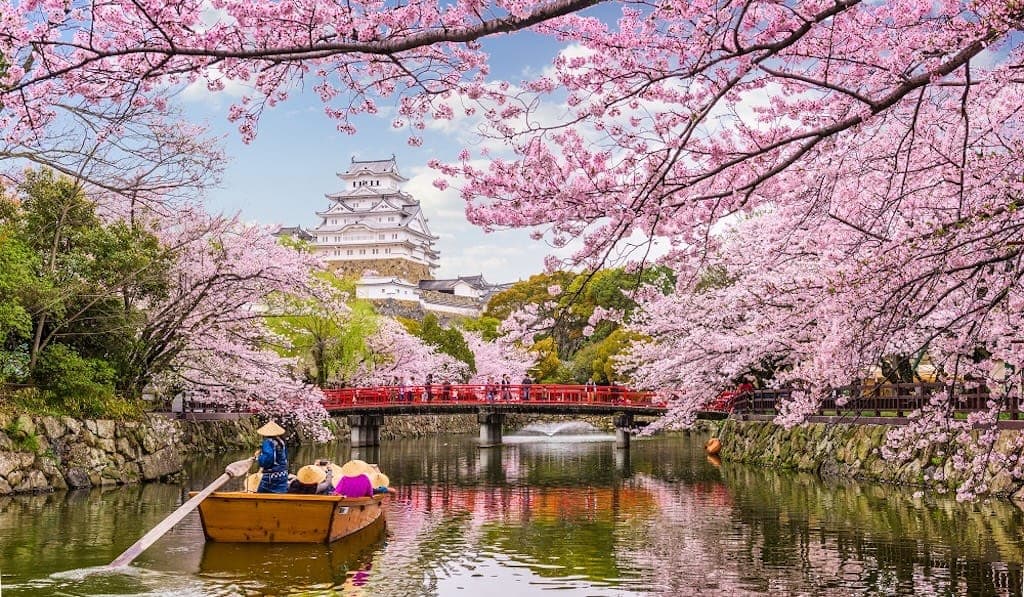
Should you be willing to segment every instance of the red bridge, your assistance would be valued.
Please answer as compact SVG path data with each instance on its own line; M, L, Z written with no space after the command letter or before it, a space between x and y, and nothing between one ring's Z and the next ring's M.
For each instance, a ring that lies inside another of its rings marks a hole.
M437 384L429 386L360 387L322 390L326 397L323 405L328 412L347 415L351 433L351 445L355 447L379 445L380 429L385 415L439 414L444 413L477 413L482 447L501 445L503 419L507 414L519 412L573 415L578 414L598 414L615 415L616 447L628 448L630 431L637 425L632 418L637 415L660 416L666 412L666 405L651 392L640 392L621 386L601 386L534 384L528 385L474 384L450 385Z
M502 412L517 412L610 414L620 412L647 415L660 415L666 412L666 404L652 392L638 391L622 386L599 386L544 384L521 385L477 384L443 385L437 384L429 386L414 386L360 387L322 390L326 398L322 405L330 412L341 414L418 414L468 412L478 411L481 407Z

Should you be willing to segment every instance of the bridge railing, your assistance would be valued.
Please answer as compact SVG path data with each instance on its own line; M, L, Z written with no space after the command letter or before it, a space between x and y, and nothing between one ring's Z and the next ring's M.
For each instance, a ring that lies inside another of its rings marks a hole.
M855 384L835 388L821 400L818 415L849 415L882 417L887 416L902 417L928 403L934 395L952 391L953 399L949 404L951 413L966 413L987 410L991 395L989 389L983 385L957 384L951 388L944 383ZM774 390L756 390L751 392L737 393L731 401L731 412L753 414L777 414L779 402L790 397L790 389ZM1006 397L1004 410L1012 420L1019 420L1021 412L1019 396Z
M414 386L357 387L322 390L326 397L324 407L329 410L340 410L370 406L410 404L504 404L513 403L622 405L627 406L663 406L652 392L637 391L621 386L596 386L553 384L508 385L492 384L433 384L428 388L422 385Z

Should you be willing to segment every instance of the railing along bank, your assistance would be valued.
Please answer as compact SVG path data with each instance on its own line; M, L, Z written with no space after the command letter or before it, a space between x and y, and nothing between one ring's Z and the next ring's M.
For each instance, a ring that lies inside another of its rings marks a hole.
M657 398L653 392L636 391L622 386L598 386L551 384L509 385L493 384L466 384L450 385L439 384L428 386L412 386L354 387L322 390L326 397L323 405L328 410L341 410L372 406L414 404L452 405L457 404L515 404L524 403L547 404L583 404L664 407L664 403Z
M992 397L988 388L984 386L967 387L959 384L951 388L947 384L929 383L897 383L893 384L856 384L836 388L821 401L818 415L850 415L884 417L901 417L928 404L936 394L952 394L952 399L947 403L951 413L966 413L988 410L988 402ZM790 398L790 389L722 393L715 402L716 409L745 414L776 414L779 402ZM1008 396L1002 410L1013 420L1020 419L1020 400L1018 396Z

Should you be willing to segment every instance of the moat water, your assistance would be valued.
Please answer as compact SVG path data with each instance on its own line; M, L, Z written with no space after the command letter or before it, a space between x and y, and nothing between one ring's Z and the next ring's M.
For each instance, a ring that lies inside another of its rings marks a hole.
M106 572L102 567L184 501L187 492L207 485L239 454L200 458L190 464L185 482L0 498L0 595L378 595L387 597L433 595L499 596L758 595L1021 595L1024 548L1024 513L1005 500L963 505L941 495L916 498L912 489L823 480L813 476L712 461L703 453L701 438L682 436L633 441L629 453L615 450L611 436L589 433L578 436L540 433L511 436L503 448L481 450L471 435L388 441L377 450L356 451L356 456L379 463L399 492L388 510L387 528L334 546L205 544L198 515L193 513L122 572ZM342 462L351 456L347 444L304 448L292 454L292 462L302 464L324 456Z

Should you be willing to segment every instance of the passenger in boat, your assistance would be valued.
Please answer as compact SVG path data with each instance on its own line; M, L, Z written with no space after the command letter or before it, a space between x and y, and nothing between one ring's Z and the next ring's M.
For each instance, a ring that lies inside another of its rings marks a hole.
M270 421L257 430L258 434L264 437L260 450L255 453L262 475L257 492L262 493L286 493L288 488L288 466L286 445L282 437L286 431L274 421Z
M372 491L374 494L387 493L391 491L389 478L384 474L378 471L370 477L372 487Z
M373 493L373 488L372 483L368 475L364 474L350 476L343 476L335 489L335 493L341 495L348 497L370 497Z
M288 493L307 494L329 494L334 490L333 471L326 466L326 461L318 461L316 464L303 466L298 471L295 479L291 481L288 487Z
M373 487L370 477L376 471L372 466L362 460L354 459L345 463L340 469L342 475L335 489L335 493L349 497L370 497L373 493Z

